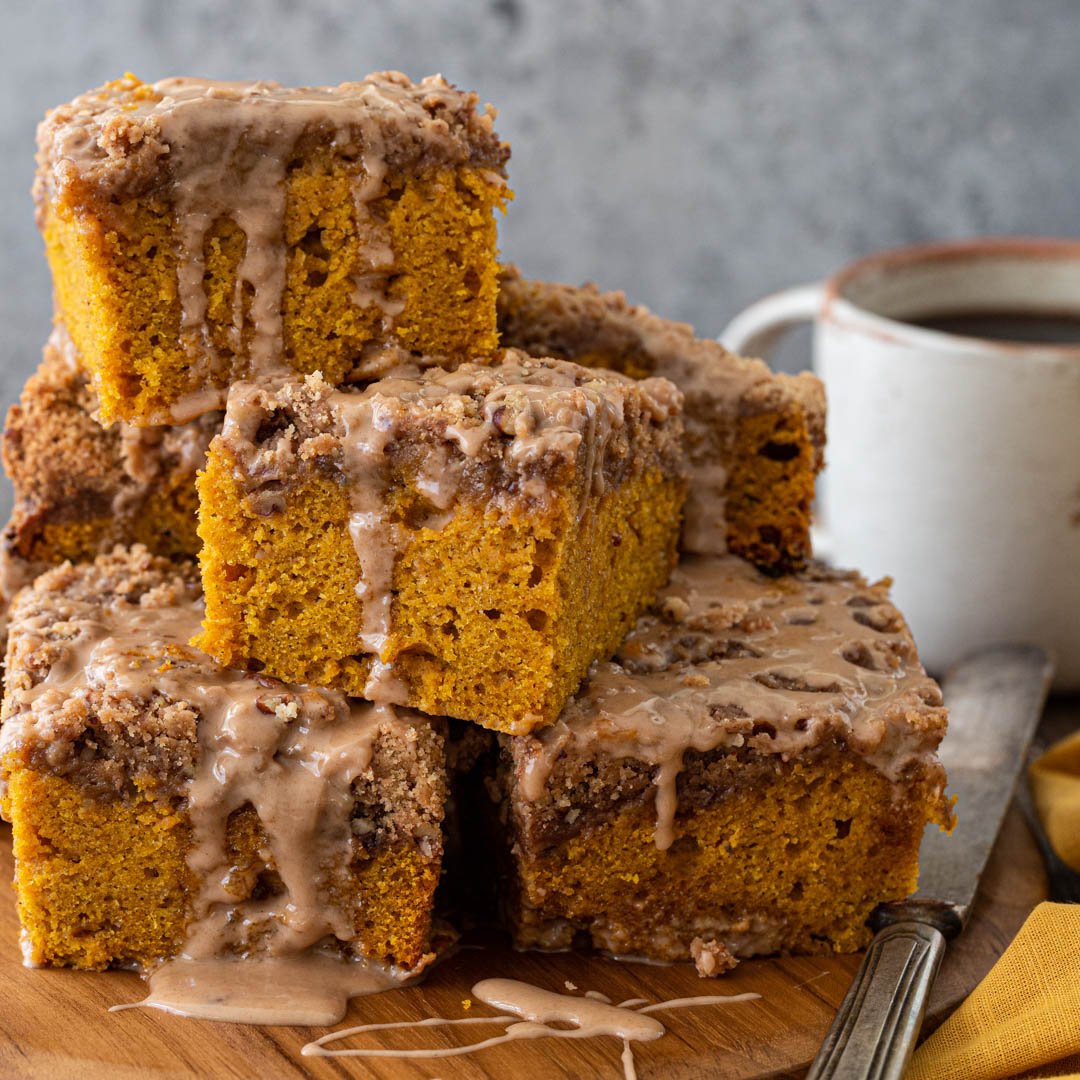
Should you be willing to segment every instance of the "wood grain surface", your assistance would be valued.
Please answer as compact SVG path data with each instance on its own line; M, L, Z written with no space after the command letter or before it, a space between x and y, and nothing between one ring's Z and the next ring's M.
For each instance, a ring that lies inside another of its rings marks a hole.
M294 1077L438 1078L453 1080L517 1077L562 1078L621 1077L620 1046L616 1038L519 1042L452 1059L411 1061L301 1058L300 1048L325 1029L262 1028L194 1021L144 1009L108 1014L110 1004L139 1000L143 990L137 975L121 972L97 974L25 969L21 964L13 897L9 891L0 904L0 1077L65 1078ZM438 966L422 985L353 1001L346 1024L485 1015L492 1012L478 1002L466 1013L461 1005L475 982L494 975L522 979L562 993L567 979L583 990L597 990L617 1001L639 996L653 1001L706 994L759 993L759 1001L659 1013L668 1033L656 1042L634 1045L639 1077L672 1080L800 1075L810 1061L857 966L859 957L802 958L748 961L720 980L700 980L689 966L657 967L572 955L517 954L507 949L465 949ZM1041 862L1020 816L1013 812L1000 837L968 932L948 953L931 1005L930 1025L941 1021L992 965L1035 903L1046 895ZM342 1045L404 1047L457 1045L500 1032L494 1025L453 1030L429 1029L371 1035ZM0 829L0 879L11 880L10 829Z

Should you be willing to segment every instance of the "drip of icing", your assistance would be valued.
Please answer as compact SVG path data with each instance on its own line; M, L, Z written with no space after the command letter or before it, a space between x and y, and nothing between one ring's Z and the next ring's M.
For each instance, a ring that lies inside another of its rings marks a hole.
M479 981L472 989L472 996L506 1015L452 1019L437 1017L416 1021L361 1025L330 1033L302 1047L303 1056L420 1059L458 1057L520 1039L579 1039L606 1036L618 1038L624 1043L621 1058L625 1080L633 1080L636 1075L631 1043L656 1041L666 1033L664 1025L646 1014L654 1011L760 1000L759 994L717 995L676 999L634 1010L627 1006L643 1003L641 998L614 1006L605 995L590 990L580 997L548 991L518 980L496 978ZM502 1034L463 1046L448 1048L398 1050L353 1048L327 1049L327 1044L358 1035L392 1029L471 1026L482 1024L501 1025L508 1029ZM571 1027L555 1027L565 1023Z
M200 752L195 774L187 788L187 807L193 835L187 862L200 882L184 951L188 959L203 960L244 952L256 942L271 955L296 954L329 936L345 941L354 935L348 915L328 898L345 871L351 839L352 782L370 766L373 738L379 722L392 716L387 707L351 703L334 691L289 688L272 681L217 667L187 644L199 628L200 609L194 604L172 608L143 608L118 603L83 623L79 641L36 687L14 694L22 707L48 695L61 702L88 686L106 687L109 693L149 702L156 693L197 709ZM268 857L280 882L280 891L262 900L236 900L245 883L237 880L225 837L229 816L246 805L252 805L268 837Z
M641 306L630 308L630 321L639 337L640 347L651 359L654 373L670 378L685 394L686 445L691 483L684 508L683 549L708 554L724 554L727 548L726 502L730 460L741 410L755 388L775 378L763 362L730 355L718 342L694 337L691 326L666 321Z
M186 476L188 484L193 485L196 472L203 467L208 447L221 422L221 413L216 411L198 413L190 422L172 426L137 427L118 423L121 458L125 478L112 499L112 514L119 522L146 513L148 500L159 487Z
M202 753L187 799L194 840L187 862L203 885L196 902L184 953L196 960L249 949L253 937L262 935L258 947L275 955L296 955L329 936L345 941L355 934L350 913L327 899L347 872L347 854L351 847L352 784L370 765L375 727L387 706L374 706L366 717L313 691L275 693L264 691L257 696L245 691L200 720L199 731ZM232 812L251 805L268 836L271 858L284 892L262 901L236 902L235 867L226 842L226 827Z
M125 424L118 424L121 458L124 472L140 495L144 495L151 485L160 480L167 462L175 462L175 468L193 474L203 466L208 446L220 423L220 413L207 415L205 423L196 422L177 426L137 427Z
M343 464L351 500L350 534L360 567L356 592L362 603L360 642L363 651L374 657L365 689L368 698L403 703L407 696L407 689L383 658L391 628L393 571L401 544L400 527L389 519L387 499L389 465L386 459L386 449L396 434L394 422L377 400L367 400L366 395L354 407L341 409L344 427ZM353 401L352 395L340 394L336 398L344 403Z
M726 492L729 472L718 449L714 450L715 457L709 457L699 450L695 453L688 449L702 446L703 438L698 437L700 430L708 427L701 418L688 412L686 416L687 443L690 462L691 483L684 511L682 541L686 551L721 555L727 552Z
M407 539L403 528L389 519L387 448L395 441L403 414L402 401L421 400L429 403L471 390L476 383L470 371L460 371L447 376L433 374L427 383L403 379L385 380L361 396L337 393L333 397L344 426L343 462L352 504L350 532L362 574L355 589L363 604L360 640L363 650L374 657L365 687L365 696L372 700L405 703L409 688L396 675L385 653L392 626L393 572ZM559 389L566 395L566 386L530 385L522 381L525 370L510 365L500 374L507 382L489 389L478 424L447 424L446 435L466 458L475 458L497 431L494 419L511 393L515 396L517 422L506 458L519 469L555 449L574 456L584 437L589 450L585 470L593 487L602 486L598 465L609 434L600 428L607 413L593 403L581 410L556 400ZM433 506L445 512L453 505L463 470L426 468L420 481ZM444 443L432 451L444 467L448 457ZM588 435L574 428L583 421Z
M246 236L245 251L238 268L230 340L234 353L242 352L244 285L250 286L252 335L248 361L252 370L270 370L279 364L282 335L281 298L285 288L287 251L283 236L288 159L301 134L317 123L331 126L330 142L343 138L350 125L362 128L361 178L352 188L359 229L375 229L367 204L384 193L385 161L381 127L371 119L370 108L384 109L389 103L376 86L367 86L357 100L339 101L323 98L276 100L262 96L215 99L193 97L187 111L182 101L168 113L162 130L166 141L188 162L174 186L174 202L180 236L178 268L182 315L181 332L199 343L191 350L196 356L213 350L205 336L206 296L203 286L203 248L208 231L219 216L230 215ZM205 161L200 154L191 165L197 146L213 146L212 131L232 132L220 158ZM374 242L375 261L392 268L393 255L385 235ZM248 168L235 171L221 168L237 158L241 137L245 137L243 160ZM222 175L229 177L229 187L223 185ZM252 146L262 151L251 155Z
M222 409L226 392L224 388L219 388L209 381L205 384L181 395L171 404L167 412L153 418L155 424L181 425L190 423L205 415Z
M361 176L352 188L358 228L364 233L378 231L366 205L384 192L385 163L382 130L373 113L387 108L387 98L373 85L365 86L355 97L339 100L324 96L275 98L261 85L209 94L200 87L158 85L167 91L161 115L161 136L169 146L174 175L172 194L177 227L177 269L181 314L181 336L190 357L212 359L203 387L216 385L232 358L219 356L208 334L204 250L207 235L220 218L231 218L247 238L237 274L228 339L233 357L243 354L244 296L249 294L252 334L247 357L249 371L271 371L282 367L282 298L286 284L287 257L284 230L289 159L302 133L324 125L329 143L347 142L351 127L361 130ZM212 390L200 389L174 406L174 418L212 404ZM388 272L394 260L386 235L372 236L375 259ZM364 290L373 295L376 283L370 279Z
M708 995L679 998L653 1004L639 1010L640 1014L651 1014L659 1011L716 1004L728 1004L760 999L760 995L752 992L738 995Z

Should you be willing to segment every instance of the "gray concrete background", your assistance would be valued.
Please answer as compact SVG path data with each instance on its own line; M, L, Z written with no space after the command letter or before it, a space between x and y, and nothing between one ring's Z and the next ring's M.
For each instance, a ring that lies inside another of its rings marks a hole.
M129 69L150 80L169 74L273 78L288 83L338 82L378 68L397 67L416 77L438 71L500 107L499 131L514 144L510 175L518 196L503 226L503 251L534 275L577 281L590 277L714 335L741 306L769 290L820 276L851 258L883 246L980 233L1076 234L1080 197L1080 5L1072 0L447 0L436 5L400 0L227 3L214 0L126 0L8 2L0 7L0 319L0 405L6 408L33 367L50 319L49 283L29 200L35 124L47 108ZM803 363L805 350L787 352L785 367Z

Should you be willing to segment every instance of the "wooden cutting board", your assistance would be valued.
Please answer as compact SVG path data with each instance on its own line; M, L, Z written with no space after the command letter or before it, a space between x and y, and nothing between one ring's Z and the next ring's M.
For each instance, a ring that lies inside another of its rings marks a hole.
M121 972L94 974L22 968L14 903L10 894L0 898L0 1076L89 1080L101 1078L280 1077L470 1078L540 1077L544 1079L622 1077L619 1042L613 1038L519 1042L452 1059L413 1061L301 1058L299 1049L322 1029L261 1028L193 1021L145 1009L108 1014L108 1005L138 1000L143 995L139 977ZM671 1080L799 1075L811 1061L858 964L858 957L751 960L720 980L699 980L690 966L656 967L584 956L519 954L506 949L464 949L435 969L422 985L354 1001L344 1025L490 1013L479 1001L465 1014L462 1004L475 981L494 976L522 979L561 993L567 979L583 991L596 989L617 1002L634 997L653 1001L706 994L760 993L758 1001L659 1013L668 1033L661 1040L633 1047L639 1077ZM984 975L1013 936L1030 909L1046 895L1042 863L1020 816L1013 811L999 840L968 932L949 951L931 1003L929 1024L939 1023ZM433 1029L364 1036L363 1046L451 1046L497 1034L502 1029L476 1026L461 1031ZM10 829L0 829L0 879L11 880Z

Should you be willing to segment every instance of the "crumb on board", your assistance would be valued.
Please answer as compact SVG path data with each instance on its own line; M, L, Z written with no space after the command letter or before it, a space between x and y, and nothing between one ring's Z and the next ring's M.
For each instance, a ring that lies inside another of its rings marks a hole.
M691 942L690 953L696 967L699 977L706 978L718 976L735 968L739 962L728 949L724 943L716 940L706 941L698 937Z

